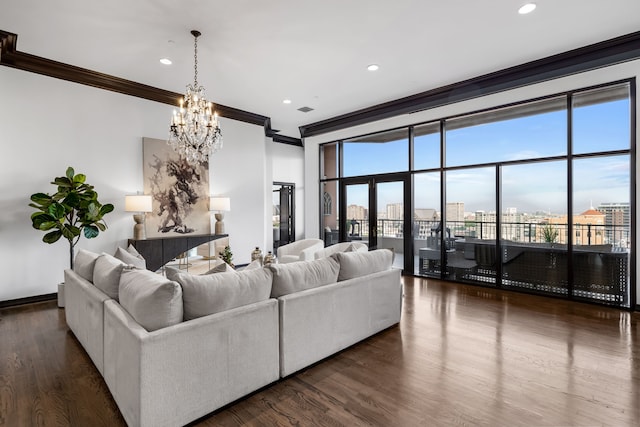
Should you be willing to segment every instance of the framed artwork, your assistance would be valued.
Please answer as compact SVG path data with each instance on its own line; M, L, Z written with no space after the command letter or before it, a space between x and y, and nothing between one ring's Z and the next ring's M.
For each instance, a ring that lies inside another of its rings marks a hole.
M147 138L143 138L143 165L144 193L152 195L152 211L146 218L147 237L165 237L172 234L210 234L209 191L209 171L208 162L202 162L195 164L188 163L183 159L168 145L166 140Z

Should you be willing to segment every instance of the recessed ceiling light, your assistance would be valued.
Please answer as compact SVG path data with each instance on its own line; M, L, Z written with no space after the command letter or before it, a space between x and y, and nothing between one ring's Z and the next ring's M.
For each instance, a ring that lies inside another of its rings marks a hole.
M160 59L160 62L165 65L171 65L172 63L172 61L168 58L164 58Z
M531 12L536 9L537 5L534 3L527 3L520 7L518 11L519 14L527 14Z
M293 102L289 99L284 99L282 102L285 104L290 104Z
M377 71L379 69L379 65L375 64L372 64L367 67L368 72L369 71Z

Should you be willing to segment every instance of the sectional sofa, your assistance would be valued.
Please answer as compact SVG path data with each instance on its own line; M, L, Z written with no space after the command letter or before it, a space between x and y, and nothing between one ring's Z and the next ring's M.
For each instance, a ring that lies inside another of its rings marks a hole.
M102 375L127 424L131 426L174 426L186 424L267 385L296 372L399 322L402 302L402 288L399 270L391 268L392 253L386 249L367 252L340 253L322 259L196 276L185 272L168 270L167 277L145 270L134 268L106 254L78 253L74 270L65 270L65 291L67 323Z

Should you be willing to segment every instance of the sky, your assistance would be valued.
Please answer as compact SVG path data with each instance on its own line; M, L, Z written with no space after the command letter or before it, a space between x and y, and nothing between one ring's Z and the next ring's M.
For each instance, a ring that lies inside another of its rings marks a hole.
M447 132L447 166L458 166L567 155L567 111L554 111L535 115L460 128ZM502 186L503 210L514 206L520 212L532 213L539 211L567 214L567 162L564 160L502 166ZM594 158L575 159L573 165L574 213L579 213L605 202L630 202L630 159L629 154ZM573 108L573 154L629 149L630 140L630 103L626 99ZM355 176L408 170L408 140L401 140L387 143L344 143L344 176ZM447 171L446 176L448 202L465 202L465 212L480 210L495 211L495 166ZM427 172L415 174L415 208L439 208L439 172ZM415 138L415 169L439 168L439 134L429 134ZM386 203L402 203L402 183L378 184L378 211L384 210ZM348 204L367 205L366 185L347 190Z

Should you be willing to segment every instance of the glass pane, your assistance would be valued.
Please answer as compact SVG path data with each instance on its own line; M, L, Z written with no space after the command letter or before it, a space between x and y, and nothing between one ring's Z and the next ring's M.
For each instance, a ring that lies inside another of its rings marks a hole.
M439 123L431 123L424 125L414 127L414 170L429 169L440 168L440 127Z
M573 153L585 153L629 149L630 145L630 107L629 84L620 85L596 89L574 95L573 100Z
M343 142L344 177L359 176L404 171L408 171L408 129L403 129L375 134Z
M503 161L540 158L553 156L566 155L567 143L567 114L565 96L491 111L449 120L446 123L446 166L469 165Z
M347 232L347 241L361 241L368 245L369 235L369 214L368 209L369 203L368 184L355 184L346 186L346 192L347 216L346 220Z
M414 273L425 276L436 277L440 278L440 253L437 249L437 242L433 242L434 238L432 230L437 229L440 222L440 173L419 173L414 175L414 199L415 209L413 215L414 224L413 235L414 252L415 256L414 267Z
M320 146L321 172L320 179L334 178L338 178L338 168L339 164L338 159L338 146L337 142L332 144L327 144Z
M445 276L450 279L462 282L496 285L497 258L496 253L495 168L489 167L446 172L446 195L447 199L444 230L439 226L431 231L431 236L436 242L438 250L444 242L447 265Z
M573 253L574 295L614 305L630 306L630 292L629 265L631 243L630 214L630 158L627 154L621 156L607 156L575 160L573 169L574 177L574 206L572 242L574 251Z
M403 201L404 187L403 182L387 182L376 184L376 192L377 204L376 208L377 244L377 248L384 248L394 250L394 266L400 268L404 268L404 231L403 227L404 211L404 205Z
M502 283L504 288L517 288L537 292L564 295L568 295L568 271L566 233L568 220L567 209L567 161L558 161L522 165L506 166L502 168L502 225L501 229L502 259Z
M323 229L323 234L325 246L329 246L339 242L339 211L338 188L338 181L328 181L321 184L323 188L321 207L321 214Z

